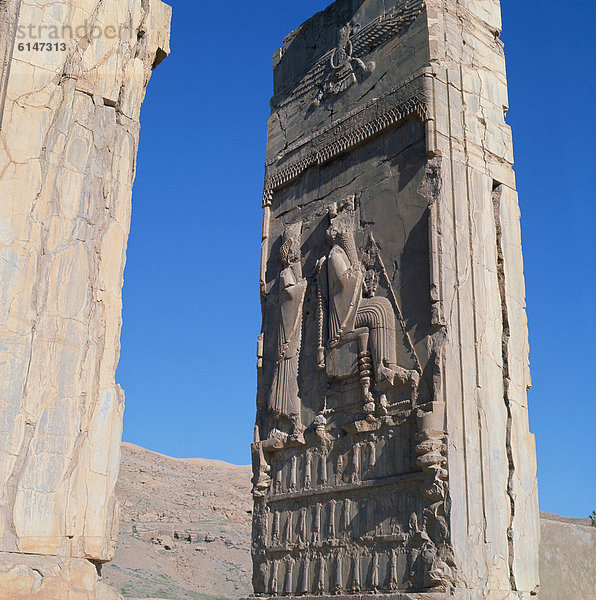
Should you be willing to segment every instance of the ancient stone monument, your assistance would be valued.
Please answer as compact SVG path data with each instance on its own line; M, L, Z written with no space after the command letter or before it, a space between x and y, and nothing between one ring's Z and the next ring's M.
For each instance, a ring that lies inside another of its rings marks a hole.
M158 0L67 0L60 2L8 0L0 4L0 426L0 598L14 600L22 598L84 600L112 598L110 591L98 581L96 570L113 555L118 527L118 514L114 491L119 467L124 393L115 383L121 319L121 293L139 130L139 112L152 69L169 53L170 8Z
M254 469L253 584L257 596L384 594L393 598L528 599L538 594L538 515L534 440L529 431L526 392L530 385L521 244L510 129L505 122L508 100L498 0L339 0L291 33L273 57L274 87L269 124L263 209L261 280L263 324L258 344L258 390L253 465Z

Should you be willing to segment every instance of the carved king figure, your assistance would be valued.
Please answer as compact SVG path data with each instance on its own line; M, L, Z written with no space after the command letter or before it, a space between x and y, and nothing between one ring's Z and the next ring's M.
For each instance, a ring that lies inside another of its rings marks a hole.
M365 276L363 267L358 257L354 235L354 213L353 198L348 198L339 208L335 203L329 208L330 226L326 234L331 248L326 260L329 300L329 330L328 351L333 352L335 348L352 341L357 341L361 379L367 412L374 411L374 399L370 391L370 377L374 372L375 388L383 395L388 389L400 384L409 384L415 387L420 379L416 371L405 369L397 365L395 337L395 314L390 301L383 297L361 297Z

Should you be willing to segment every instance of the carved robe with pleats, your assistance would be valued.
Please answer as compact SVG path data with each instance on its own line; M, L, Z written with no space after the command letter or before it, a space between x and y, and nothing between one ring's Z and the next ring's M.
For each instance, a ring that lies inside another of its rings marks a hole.
M280 274L279 305L277 335L277 354L274 375L269 402L269 410L279 416L284 416L291 419L300 415L300 403L298 384L298 370L301 341L302 315L304 299L307 283L305 279L296 274L300 267L291 265L283 269Z

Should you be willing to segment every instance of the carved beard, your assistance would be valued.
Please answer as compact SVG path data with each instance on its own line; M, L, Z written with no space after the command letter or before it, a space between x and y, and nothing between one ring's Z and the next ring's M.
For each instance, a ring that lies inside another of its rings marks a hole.
M336 237L336 241L341 248L345 251L352 267L353 266L359 263L358 256L355 243L354 238L352 233L348 231L339 231Z

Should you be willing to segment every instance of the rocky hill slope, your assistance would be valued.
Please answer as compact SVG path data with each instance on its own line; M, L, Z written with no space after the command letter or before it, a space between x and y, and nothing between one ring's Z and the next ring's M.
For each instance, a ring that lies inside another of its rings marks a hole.
M117 490L121 506L120 536L114 561L102 568L106 582L120 590L125 597L162 598L177 600L194 600L212 597L237 598L251 593L250 527L251 523L250 467L200 459L175 459L126 443L122 447L121 470Z
M231 465L223 462L199 459L175 459L129 444L123 444L121 470L117 491L121 504L121 521L120 536L115 559L102 570L107 583L121 590L125 597L160 598L175 600L208 600L212 598L237 598L251 594L250 528L251 524L250 467ZM543 542L541 549L541 600L596 600L596 528L592 528L588 519L569 519L543 513L541 526Z

